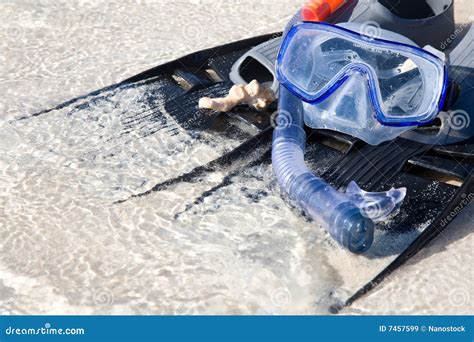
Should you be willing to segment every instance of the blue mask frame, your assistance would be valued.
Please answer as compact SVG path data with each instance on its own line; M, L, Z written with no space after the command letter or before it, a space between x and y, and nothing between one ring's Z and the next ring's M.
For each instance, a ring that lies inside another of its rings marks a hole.
M303 101L309 103L318 103L324 100L330 96L347 80L354 71L362 74L366 76L370 96L370 100L377 120L383 125L390 126L411 126L427 124L435 118L444 105L448 83L448 77L447 66L441 59L427 51L418 47L402 43L376 38L369 37L359 33L340 27L326 23L320 22L302 22L292 26L282 43L277 57L276 70L277 77L280 83L291 92ZM370 69L362 63L352 63L344 67L328 84L329 88L320 94L310 94L292 83L284 74L281 70L281 66L286 52L292 39L301 30L311 30L324 31L339 35L360 40L362 44L369 42L393 50L413 54L420 57L434 65L443 79L440 95L436 106L432 106L429 111L410 117L395 117L385 115L378 100L376 90L377 85L376 81L376 77Z

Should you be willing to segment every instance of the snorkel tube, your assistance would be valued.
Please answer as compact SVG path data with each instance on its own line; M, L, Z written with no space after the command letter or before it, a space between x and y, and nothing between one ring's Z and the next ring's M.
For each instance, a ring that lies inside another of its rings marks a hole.
M392 189L385 192L367 192L359 188L353 180L348 184L344 193L339 191L309 170L304 161L304 152L306 143L305 122L305 107L303 101L286 88L283 81L280 85L279 94L279 103L272 145L272 162L274 172L282 189L312 218L323 225L334 239L345 248L354 253L362 253L367 251L372 245L374 238L374 222L385 220L400 205L406 194L406 188Z
M301 101L293 95L285 88L280 86L279 111L276 119L277 125L273 133L272 154L272 162L274 172L282 189L293 199L314 219L324 224L332 237L345 248L354 253L363 253L371 247L374 235L374 223L363 212L347 195L339 192L320 178L314 175L307 167L304 160L304 151L306 143L306 134L303 127L304 123L303 107Z
M304 128L304 114L302 102L288 91L285 87L280 86L278 113L275 119L276 125L273 133L272 152L272 164L275 175L282 189L293 199L315 220L324 224L330 234L337 242L350 251L358 254L367 251L372 245L374 234L374 224L372 220L363 216L359 208L344 195L333 188L322 179L314 175L307 167L304 160L304 151L306 143L306 134ZM301 20L301 12L298 12L285 29L285 35L294 22Z

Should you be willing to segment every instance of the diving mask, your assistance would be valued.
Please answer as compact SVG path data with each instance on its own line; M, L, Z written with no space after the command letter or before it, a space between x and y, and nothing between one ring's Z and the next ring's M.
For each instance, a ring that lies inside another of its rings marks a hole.
M378 144L384 141L393 139L409 129L428 123L435 118L443 105L448 81L444 60L429 52L416 46L408 39L395 33L380 29L381 34L385 39L368 37L347 28L319 22L304 22L293 25L283 40L278 56L276 70L278 79L282 85L303 101L305 113L305 123L312 128L337 130L357 137L371 144Z

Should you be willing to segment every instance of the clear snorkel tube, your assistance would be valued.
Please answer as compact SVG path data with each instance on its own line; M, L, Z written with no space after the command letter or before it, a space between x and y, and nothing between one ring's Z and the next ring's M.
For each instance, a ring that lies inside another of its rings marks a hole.
M306 141L306 135L304 130L303 109L301 101L293 95L285 88L281 86L279 104L279 114L276 119L277 125L273 133L272 154L273 169L282 189L304 209L311 217L325 226L332 237L345 248L354 253L363 253L371 247L374 235L374 221L383 220L394 211L405 197L406 188L392 189L386 192L372 193L363 191L353 181L349 184L345 193L339 192L323 180L312 173L307 167L304 160L304 152Z
M273 133L272 154L272 162L274 172L282 189L306 211L311 217L324 226L332 237L345 248L354 253L363 253L371 247L374 237L374 222L384 220L398 207L405 197L406 188L394 189L384 192L371 193L361 190L354 181L348 185L345 193L340 192L310 171L304 162L304 151L306 143L306 135L304 129L304 113L303 102L284 87L280 85L279 110L276 120L277 125Z

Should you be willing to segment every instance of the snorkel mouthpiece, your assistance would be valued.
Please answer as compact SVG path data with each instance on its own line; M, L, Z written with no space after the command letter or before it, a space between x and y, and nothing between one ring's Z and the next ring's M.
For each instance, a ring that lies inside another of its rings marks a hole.
M321 178L313 174L306 165L304 159L304 152L306 137L303 118L304 112L302 102L289 92L285 87L280 87L279 112L276 121L277 125L273 133L272 154L272 163L274 172L282 189L312 218L323 225L329 233L339 244L353 253L364 253L371 247L374 237L374 225L373 220L382 220L388 217L399 205L404 198L405 192L399 189L391 189L386 192L373 193L364 191L355 184L350 184L346 193L339 192Z

